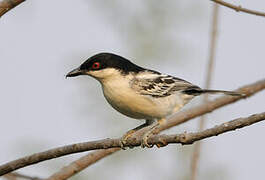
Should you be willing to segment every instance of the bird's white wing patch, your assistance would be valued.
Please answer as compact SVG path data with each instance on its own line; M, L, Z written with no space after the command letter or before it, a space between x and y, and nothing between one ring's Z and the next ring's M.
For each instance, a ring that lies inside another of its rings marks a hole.
M135 78L132 82L131 87L137 91L139 92L139 94L152 96L153 97L165 97L176 93L177 92L184 91L188 89L200 89L200 88L184 80L171 76L154 72L155 73L149 72L145 72L141 74L135 77Z

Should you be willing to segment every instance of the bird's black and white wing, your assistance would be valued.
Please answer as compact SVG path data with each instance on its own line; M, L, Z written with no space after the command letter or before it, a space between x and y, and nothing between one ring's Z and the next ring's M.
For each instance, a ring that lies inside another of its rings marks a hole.
M164 97L169 96L178 92L182 92L186 94L193 95L199 95L196 93L199 93L201 89L199 87L192 84L191 83L181 79L168 75L158 73L150 71L148 71L141 74L140 74L132 81L131 86L133 89L137 90L138 93L142 95L148 95L154 97Z

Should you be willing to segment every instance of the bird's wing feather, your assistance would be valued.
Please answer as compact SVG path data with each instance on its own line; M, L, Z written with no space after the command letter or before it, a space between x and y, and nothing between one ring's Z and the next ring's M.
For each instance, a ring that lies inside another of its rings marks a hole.
M138 91L141 95L148 95L154 97L164 97L169 96L178 92L185 92L186 90L190 90L194 89L199 90L200 88L184 80L168 75L161 74L157 73L153 73L153 74L149 72L149 73L138 75L132 82L131 87Z

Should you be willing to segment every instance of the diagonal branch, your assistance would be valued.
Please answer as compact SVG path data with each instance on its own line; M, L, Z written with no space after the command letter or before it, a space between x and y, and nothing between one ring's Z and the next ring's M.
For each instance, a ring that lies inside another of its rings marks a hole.
M22 179L35 180L45 180L43 178L35 177L30 176L18 173L8 173L10 174L6 174L4 177L7 179L11 179L9 180L13 179L13 180L17 179L21 179L22 177Z
M89 153L86 155L76 160L68 165L64 167L59 171L48 178L45 180L62 180L67 179L72 176L86 168L90 165L93 164L98 161L104 157L105 157L112 154L117 151L121 149L119 148L111 148L109 149L103 150L99 150L95 152Z
M15 160L0 166L0 176L10 172L20 168L28 166L36 163L55 158L75 153L98 149L105 149L115 147L120 147L119 139L105 139L107 140L95 141L91 142L79 143L71 145L61 147L38 153ZM166 129L187 121L193 118L212 111L223 106L237 101L244 97L230 97L226 96L209 102L200 106L192 108L188 111L184 111L177 114L174 118L170 119L166 124L159 129L159 131ZM247 98L264 89L265 89L265 79L252 84L251 84L239 89L238 91L245 94ZM137 143L131 145L136 145L141 142L134 141Z
M6 13L10 10L14 8L26 0L2 0L0 3L0 18Z
M221 0L210 0L212 1L223 6L233 9L238 12L243 12L254 15L265 17L265 13L263 12L253 10L244 8L240 5L237 6L223 1Z

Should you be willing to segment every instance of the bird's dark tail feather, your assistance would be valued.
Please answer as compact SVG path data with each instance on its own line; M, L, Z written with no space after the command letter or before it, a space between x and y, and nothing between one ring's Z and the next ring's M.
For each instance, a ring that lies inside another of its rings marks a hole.
M222 93L227 95L236 96L245 96L245 94L237 92L231 91L216 90L201 89L201 93L207 93L211 94Z
M202 89L196 86L192 86L194 87L190 87L183 91L185 93L189 95L193 95L195 96L200 95L206 93L212 94L221 93L228 95L235 96L245 96L245 94L237 92L231 91L215 90Z

